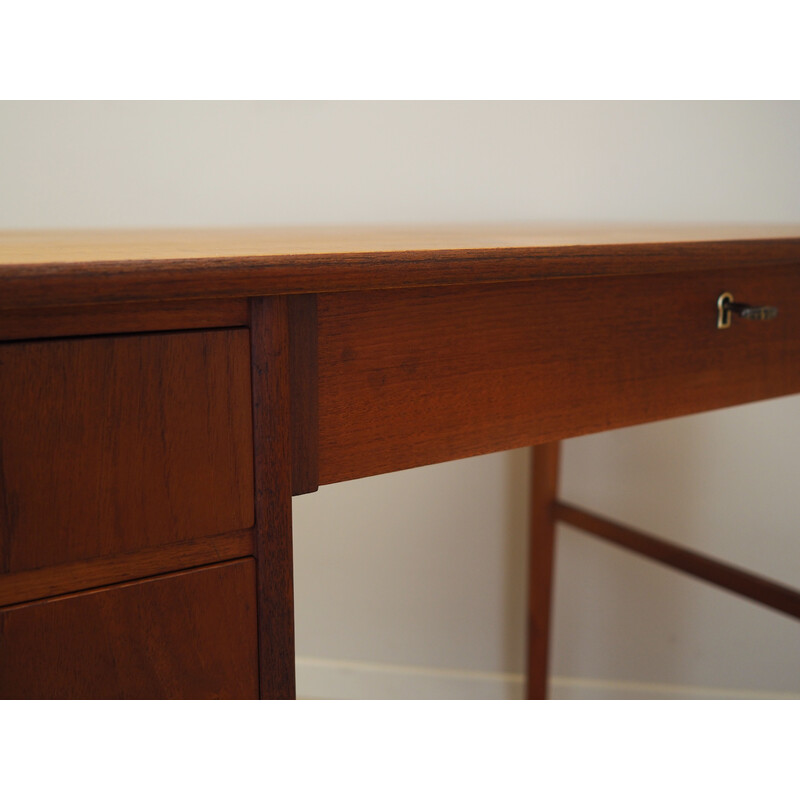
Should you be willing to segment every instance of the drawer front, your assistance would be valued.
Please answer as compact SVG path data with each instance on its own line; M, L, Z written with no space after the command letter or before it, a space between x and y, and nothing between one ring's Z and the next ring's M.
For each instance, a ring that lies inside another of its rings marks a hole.
M8 573L132 551L250 527L253 523L253 459L248 330L222 329L211 331L28 342L0 345L0 572Z
M550 280L513 284L319 295L319 355L320 483L328 483L636 424L800 391L800 270L800 266L692 272L682 274ZM728 330L717 330L716 300L726 290L738 301L779 306L775 320L753 323L736 318Z
M254 561L250 558L139 582L0 610L0 697L4 699L167 699L258 698Z

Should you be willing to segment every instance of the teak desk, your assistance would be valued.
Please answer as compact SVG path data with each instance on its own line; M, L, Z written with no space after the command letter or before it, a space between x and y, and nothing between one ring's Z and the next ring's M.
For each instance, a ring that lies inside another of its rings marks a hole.
M800 392L800 229L520 229L25 232L0 234L0 696L7 698L100 697L292 698L295 694L290 496L330 483L521 446L534 446L529 624L528 696L545 697L554 523L561 519L798 617L799 593L568 506L557 500L559 439L787 394Z

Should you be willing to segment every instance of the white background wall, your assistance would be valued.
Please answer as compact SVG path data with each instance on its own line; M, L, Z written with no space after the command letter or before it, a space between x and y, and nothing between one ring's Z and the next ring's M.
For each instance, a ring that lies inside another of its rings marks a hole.
M800 222L800 104L796 103L0 103L0 228L359 223L511 222L527 220L657 222ZM300 693L316 696L506 696L521 692L526 521L527 452L514 451L334 486L295 500L295 565ZM559 535L553 667L558 696L710 696L722 694L800 693L800 625L564 528ZM800 585L799 397L572 440L565 445L564 493L568 500L794 585Z

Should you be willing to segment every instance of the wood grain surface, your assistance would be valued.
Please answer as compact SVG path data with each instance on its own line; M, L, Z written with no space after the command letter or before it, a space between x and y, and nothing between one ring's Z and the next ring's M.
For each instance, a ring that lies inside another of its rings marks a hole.
M252 558L223 564L0 610L0 697L4 699L170 699L256 698L258 694L256 632L255 573Z
M532 448L530 511L527 631L526 699L547 699L552 595L555 564L556 520L554 511L558 493L560 461L560 442L550 442Z
M248 300L239 298L208 301L161 303L115 303L97 306L78 306L62 308L32 309L4 309L0 315L0 341L83 336L89 335L229 327L245 327L248 323Z
M277 228L187 228L180 229L12 230L0 231L0 264L83 263L111 261L183 261L197 258L278 256L308 254L353 254L358 253L527 248L697 241L720 241L734 239L797 238L800 234L799 225L719 225L698 224L666 225L578 224L538 223L540 224L393 226L288 226Z
M20 603L157 575L233 559L254 555L252 530L223 533L192 540L143 549L133 553L95 558L77 562L13 573L0 574L0 606Z
M317 295L288 296L289 353L291 417L292 473L292 494L297 495L316 491L319 485L318 474L319 424L318 407L318 338Z
M529 693L545 696L553 510L557 468L557 439L800 391L800 227L472 227L465 228L44 232L0 232L0 341L0 372L0 603L16 603L0 610L0 697L295 697L291 510L291 492L313 491L317 485L526 445L538 445L542 469L534 479L532 587L530 601ZM716 330L716 298L725 290L741 302L779 306L778 319ZM217 560L225 562L177 574L172 571Z
M253 523L253 463L248 331L242 328L217 331L21 342L0 347L0 574L119 554L250 527Z
M195 299L477 283L591 275L652 273L705 269L773 266L800 262L800 226L709 226L655 227L651 226L470 226L451 228L294 229L106 231L29 231L0 233L0 309L124 302L167 301Z
M254 541L257 567L260 695L262 699L295 699L294 605L293 594L291 397L290 378L291 363L289 337L290 321L287 297L258 298L251 302L251 331L255 492L255 526Z
M513 448L800 391L800 269L790 267L746 271L716 271L587 280L560 280L477 287L460 287L323 295L319 296L319 346L320 484ZM735 321L729 330L716 329L716 299L722 291L731 291L738 301L779 306L779 317L769 322Z

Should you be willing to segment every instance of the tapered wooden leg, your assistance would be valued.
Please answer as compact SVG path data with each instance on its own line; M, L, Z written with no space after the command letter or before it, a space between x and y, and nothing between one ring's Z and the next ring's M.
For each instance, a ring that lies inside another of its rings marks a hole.
M560 441L532 447L532 472L530 510L530 553L529 560L527 676L526 695L528 699L546 699L547 691L550 622L555 543L555 504L557 497L560 454Z

